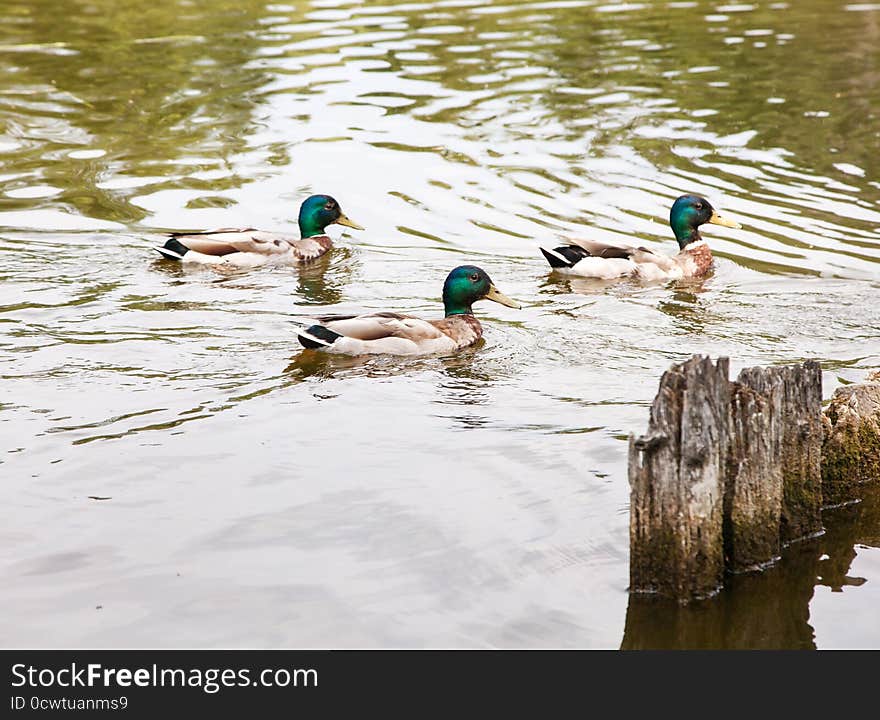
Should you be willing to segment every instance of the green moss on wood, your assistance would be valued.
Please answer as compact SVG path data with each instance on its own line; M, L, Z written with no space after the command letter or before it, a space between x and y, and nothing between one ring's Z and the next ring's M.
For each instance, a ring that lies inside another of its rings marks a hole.
M835 504L854 499L857 495L857 487L865 483L880 480L880 425L871 418L865 418L855 425L849 424L843 427L836 427L833 423L836 418L828 414L833 426L823 446L822 470L823 496L826 504Z

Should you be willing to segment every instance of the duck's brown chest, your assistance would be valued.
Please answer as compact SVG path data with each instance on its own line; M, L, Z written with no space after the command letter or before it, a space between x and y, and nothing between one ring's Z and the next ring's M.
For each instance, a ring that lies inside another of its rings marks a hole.
M451 338L455 342L457 347L464 347L477 341L482 335L482 327L478 320L471 314L457 314L448 316L442 320L432 322L439 330Z
M290 252L298 262L305 263L311 262L321 257L333 247L333 240L328 236L324 235L320 235L304 239L294 242L290 242Z
M713 264L713 257L707 243L703 242L693 248L689 248L681 254L686 255L686 263L684 267L686 276L697 277L704 275L709 272Z

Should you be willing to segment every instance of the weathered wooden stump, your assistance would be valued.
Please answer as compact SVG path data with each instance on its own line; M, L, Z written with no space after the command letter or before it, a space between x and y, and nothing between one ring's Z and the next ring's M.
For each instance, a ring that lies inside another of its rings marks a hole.
M781 520L781 537L784 544L816 535L822 531L821 515L822 499L821 475L822 429L822 416L821 409L822 391L821 368L816 361L807 361L801 365L783 367L783 396L782 400L783 428L782 468L783 478L783 500Z
M779 369L773 368L766 372L753 368L742 371L737 381L732 386L730 412L731 417L725 495L724 530L726 567L733 572L749 571L766 565L779 557L781 548L780 523L783 495L782 455L784 418L782 414L783 378Z
M851 501L857 497L860 485L873 481L880 481L880 373L875 373L864 383L846 386L836 390L823 417L824 435L822 466L823 499L825 503L833 505Z
M720 358L714 366L709 358L696 356L664 373L651 412L647 434L630 438L629 477L631 486L630 563L631 591L661 594L683 603L713 594L723 585L725 573L757 569L778 559L781 544L821 532L821 371L814 361L791 367L746 369L734 384L728 381L728 359Z
M629 447L629 477L631 486L630 561L631 590L689 599L709 596L720 590L724 574L722 520L725 457L727 445L729 396L728 359L722 358L715 365L707 357L694 357L680 365L675 365L663 375L658 393L652 406L647 435L636 438L631 436Z

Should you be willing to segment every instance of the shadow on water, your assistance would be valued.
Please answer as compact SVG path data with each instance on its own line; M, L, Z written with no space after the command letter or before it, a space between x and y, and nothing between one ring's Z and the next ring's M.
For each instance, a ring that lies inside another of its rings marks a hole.
M714 599L679 607L675 602L634 595L630 597L621 649L816 649L815 634L810 622L810 605L816 585L829 587L834 592L843 592L845 587L856 589L867 582L864 578L848 575L859 546L880 547L880 488L875 488L858 503L826 510L823 517L826 529L824 536L789 546L778 564L764 572L733 576L727 587Z

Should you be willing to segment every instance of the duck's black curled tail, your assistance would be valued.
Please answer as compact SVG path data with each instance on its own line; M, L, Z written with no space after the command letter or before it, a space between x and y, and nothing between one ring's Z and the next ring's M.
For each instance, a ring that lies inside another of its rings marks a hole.
M590 253L586 250L577 246L561 246L550 250L540 247L541 251L549 263L553 268L570 268L585 257L589 257Z
M308 328L298 333L298 340L305 348L315 349L332 345L336 340L343 336L321 325L313 325Z
M190 250L173 236L162 246L153 248L156 250L165 258L175 260L181 260L186 253Z

